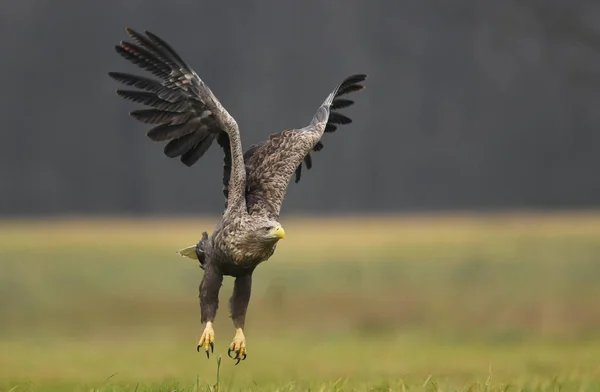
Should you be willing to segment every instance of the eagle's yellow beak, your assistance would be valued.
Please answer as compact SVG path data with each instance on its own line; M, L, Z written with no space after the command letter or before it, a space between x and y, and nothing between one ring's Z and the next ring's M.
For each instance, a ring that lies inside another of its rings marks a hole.
M270 231L269 235L271 238L284 239L285 237L285 232L282 226L276 226Z

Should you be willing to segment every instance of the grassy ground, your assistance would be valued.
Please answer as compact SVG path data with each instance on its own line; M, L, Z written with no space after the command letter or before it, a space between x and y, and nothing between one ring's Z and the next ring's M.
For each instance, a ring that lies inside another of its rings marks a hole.
M519 391L600 391L600 213L539 215L424 216L380 219L284 219L287 236L273 258L257 269L247 323L248 359L235 368L225 352L234 334L226 303L233 286L228 278L221 292L221 306L216 323L216 357L209 359L194 350L201 331L196 289L203 273L192 261L177 257L173 251L196 242L202 230L211 230L212 221L138 220L2 222L0 226L0 391L174 391L190 391L212 389L217 381L217 355L224 355L219 374L220 390L294 391L298 390Z

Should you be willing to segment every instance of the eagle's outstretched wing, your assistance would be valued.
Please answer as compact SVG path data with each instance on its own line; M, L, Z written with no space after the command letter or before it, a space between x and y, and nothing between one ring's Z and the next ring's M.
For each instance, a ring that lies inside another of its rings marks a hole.
M360 74L348 77L332 92L318 109L311 123L305 128L294 130L287 130L271 135L267 141L251 146L244 155L247 176L246 187L246 197L249 213L264 213L275 219L279 218L279 213L289 181L295 172L297 183L300 179L303 162L309 170L312 166L311 151L320 151L323 147L321 139L324 132L333 132L337 129L337 125L351 123L351 119L333 110L350 106L355 102L340 97L346 94L362 90L364 86L360 84L366 79L366 75Z
M200 159L216 139L223 149L225 154L224 183L228 183L231 170L231 155L228 135L225 131L223 124L231 118L210 90L191 67L162 39L147 30L144 35L128 28L127 33L135 43L123 42L116 46L116 50L120 55L134 64L152 73L158 80L126 73L110 72L110 76L117 81L140 90L117 90L117 94L123 98L147 105L152 108L131 111L131 115L141 122L156 125L147 132L147 136L154 141L168 141L164 148L164 155L173 158L179 157L186 166L191 166Z

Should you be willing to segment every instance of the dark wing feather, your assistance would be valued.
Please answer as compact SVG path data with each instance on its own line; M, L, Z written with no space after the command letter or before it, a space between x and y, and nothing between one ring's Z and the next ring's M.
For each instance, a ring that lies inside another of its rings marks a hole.
M352 105L353 103L354 105L354 101L346 99L340 98L338 98L334 100L331 106L331 108L332 110L344 108Z
M330 124L348 124L352 122L352 120L346 116L336 112L331 112L329 116L328 126Z
M306 164L307 169L311 169L312 167L312 158L309 151L309 153L305 156L304 161L305 165Z
M210 90L192 69L183 60L170 45L153 33L146 31L144 35L128 28L127 33L133 42L122 42L116 46L117 53L134 64L158 77L158 80L132 74L110 71L109 76L118 82L140 90L117 90L117 94L123 98L151 107L147 109L134 110L130 114L142 123L157 125L147 131L147 136L154 141L168 141L164 148L164 154L171 158L180 157L181 162L188 166L195 164L210 147L217 137L221 146L227 145L225 155L230 154L228 135L224 131L218 118L223 109Z
M146 105L159 109L168 109L173 107L173 104L160 98L154 93L147 92L143 91L127 90L118 90L117 94L122 97L129 100Z
M301 177L302 169L302 165L298 165L298 166L295 171L295 183L298 183L300 181Z
M169 96L170 89L164 86L159 82L155 80L141 76L124 73L116 72L109 72L109 76L115 80L126 85L135 87L144 90L148 92L155 93L156 98ZM122 95L125 90L117 90L117 94ZM173 94L172 90L170 94ZM169 102L172 104L174 102Z
M213 133L207 136L203 139L191 149L186 152L182 155L181 160L185 165L190 166L194 164L201 158L211 145L216 137L217 136Z
M130 115L137 119L139 121L148 124L163 124L168 123L172 125L177 124L181 124L187 122L192 116L192 114L187 112L181 112L164 110L156 109L144 109L142 110L137 110L130 112Z
M205 132L196 132L189 134L183 136L175 139L170 140L165 146L164 150L164 154L170 158L174 158L182 155L191 150L206 138L209 133L208 130Z

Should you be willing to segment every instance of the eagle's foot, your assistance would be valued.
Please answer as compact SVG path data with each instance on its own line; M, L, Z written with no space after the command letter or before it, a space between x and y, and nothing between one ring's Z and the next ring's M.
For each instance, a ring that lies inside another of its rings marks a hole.
M228 356L233 359L237 360L236 365L242 360L246 360L246 342L244 334L242 328L237 328L235 336L228 350ZM235 352L235 356L231 355Z
M201 348L203 345L208 359L210 357L210 353L214 352L214 346L215 336L214 331L212 327L212 322L208 321L206 324L206 326L197 346L197 350L199 353Z

